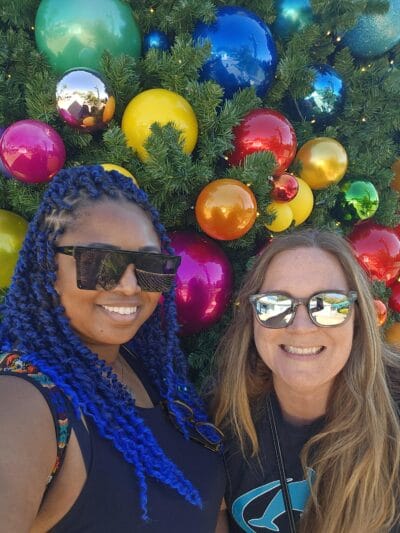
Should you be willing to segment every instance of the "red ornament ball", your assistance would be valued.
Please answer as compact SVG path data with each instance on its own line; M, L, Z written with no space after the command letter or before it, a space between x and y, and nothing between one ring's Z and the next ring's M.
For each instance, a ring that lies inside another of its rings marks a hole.
M295 176L289 173L285 173L280 176L273 179L273 188L271 194L273 199L277 201L286 202L294 199L298 192L299 188L299 184Z
M279 176L289 167L295 155L297 147L297 141L295 132L291 124L286 117L277 111L270 109L256 109L247 114L239 125L235 127L233 131L234 135L234 150L228 156L228 161L230 165L238 165L243 161L245 157L253 153L263 151L270 151L274 154L277 164L274 175Z
M399 275L400 267L400 240L393 229L380 225L369 220L356 224L352 232L348 237L354 250L358 261L370 276L374 280L385 282L388 286L395 281Z
M400 284L397 280L391 287L391 295L388 302L390 309L398 313L400 313Z

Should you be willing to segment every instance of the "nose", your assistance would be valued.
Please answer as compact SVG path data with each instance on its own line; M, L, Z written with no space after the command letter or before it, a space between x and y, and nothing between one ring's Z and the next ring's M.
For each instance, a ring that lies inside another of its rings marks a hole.
M129 264L120 279L117 285L113 290L114 291L129 296L141 291L141 288L137 281L135 272L135 268L133 264Z
M312 321L308 313L307 307L303 303L299 303L296 307L295 317L289 327L298 331L306 331L317 327Z

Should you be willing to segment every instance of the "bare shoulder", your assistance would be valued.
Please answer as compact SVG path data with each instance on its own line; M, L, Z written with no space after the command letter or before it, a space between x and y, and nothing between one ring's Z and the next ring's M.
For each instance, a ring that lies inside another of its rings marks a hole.
M47 480L56 459L57 450L56 445L56 437L52 415L45 399L37 388L26 380L13 376L1 375L0 381L0 523L7 526L6 530L11 533L15 531L28 531L37 513L46 485Z

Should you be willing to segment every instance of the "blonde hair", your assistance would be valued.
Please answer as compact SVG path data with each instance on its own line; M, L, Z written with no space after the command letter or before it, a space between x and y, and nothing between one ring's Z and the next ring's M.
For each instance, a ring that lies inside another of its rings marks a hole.
M351 248L343 238L333 232L305 229L274 238L259 257L240 290L233 320L217 351L218 368L214 399L215 422L232 433L237 438L244 456L258 455L259 447L254 421L272 385L272 374L258 355L253 338L253 313L248 298L259 291L272 258L283 251L301 247L316 247L334 255L340 263L347 278L350 289L357 291L358 296L352 348L348 362L336 379L329 398L325 427L307 442L301 453L302 469L313 468L316 473L316 478L311 488L311 496L300 522L300 531L306 533L371 533L386 532L396 523L400 501L400 426L396 405L399 396L400 356L382 342L369 282L356 260Z

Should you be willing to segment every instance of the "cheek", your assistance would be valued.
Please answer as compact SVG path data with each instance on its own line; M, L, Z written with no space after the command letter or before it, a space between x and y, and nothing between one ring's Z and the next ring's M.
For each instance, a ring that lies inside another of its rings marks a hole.
M253 330L254 340L256 347L257 351L261 358L267 365L270 360L272 356L272 347L277 343L274 340L274 330L267 329L262 327L256 322L253 326Z

